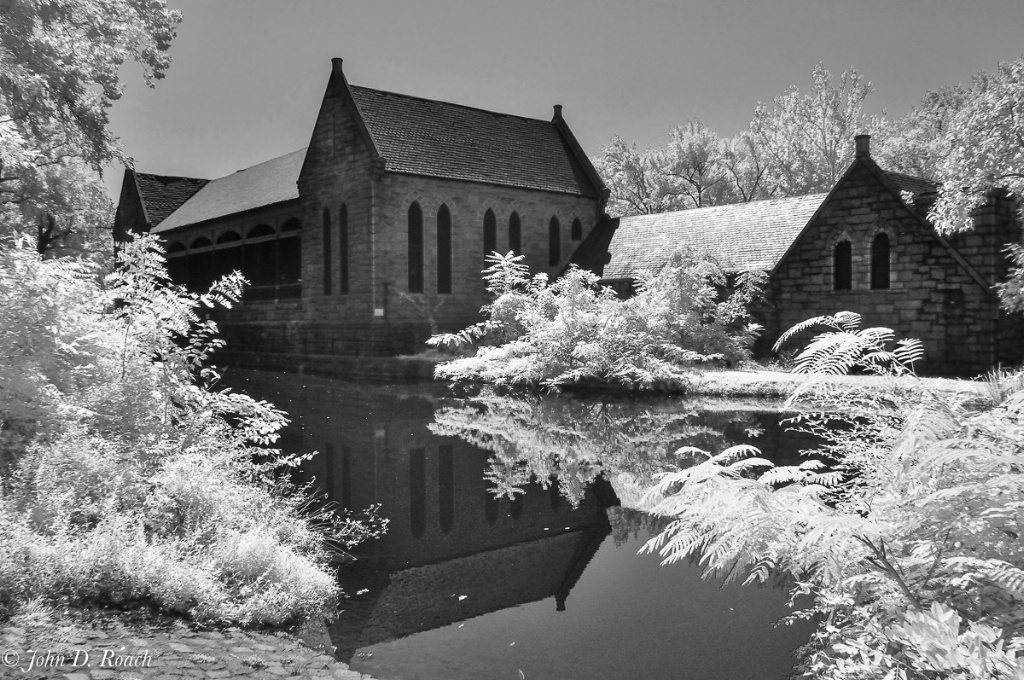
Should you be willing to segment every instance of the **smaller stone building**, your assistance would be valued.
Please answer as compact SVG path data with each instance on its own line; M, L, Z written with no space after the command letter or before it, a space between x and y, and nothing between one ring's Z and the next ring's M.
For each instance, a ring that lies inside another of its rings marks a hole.
M975 375L997 364L1016 365L1024 358L1024 328L1020 314L1008 315L1001 309L995 287L1009 273L1005 244L1022 242L1015 204L1003 191L991 191L987 204L976 212L974 229L954 236L941 236L927 220L926 214L935 197L935 185L921 179L882 170L870 157L869 136L857 136L856 158L829 193L721 206L662 214L618 218L596 232L580 247L577 261L594 269L610 285L626 292L642 270L656 270L679 248L715 256L728 271L759 270L769 272L769 310L765 319L767 348L784 330L810 317L848 310L862 314L864 326L892 327L898 337L918 338L925 344L926 358L920 369L930 373Z
M114 229L121 238L133 232L157 232L166 244L169 270L174 280L199 291L220 275L239 268L251 283L242 304L218 317L230 353L251 355L249 364L263 356L384 355L419 351L432 332L457 330L476 321L486 299L481 274L487 253L514 251L523 255L532 271L556 274L603 216L608 192L555 105L552 120L532 119L351 85L335 58L308 147L212 181L126 172Z

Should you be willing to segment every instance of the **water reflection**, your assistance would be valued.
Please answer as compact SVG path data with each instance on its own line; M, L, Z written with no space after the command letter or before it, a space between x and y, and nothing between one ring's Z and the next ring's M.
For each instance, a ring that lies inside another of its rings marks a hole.
M580 397L576 396L500 395L487 388L469 400L453 400L437 410L430 428L435 434L456 438L491 453L486 474L496 495L516 499L528 484L536 482L551 489L553 504L559 493L576 506L596 479L610 480L618 497L632 507L639 507L641 491L652 484L653 475L674 467L682 468L694 464L693 453L679 450L685 446L715 452L743 442L757 446L778 463L792 463L803 449L812 448L817 442L806 434L794 432L780 424L778 415L733 403L662 398Z
M763 413L704 410L681 401L528 397L510 400L485 392L469 400L452 398L442 386L375 387L292 375L240 372L228 378L232 385L274 402L294 419L280 446L292 450L321 451L300 473L337 504L356 510L378 503L391 524L384 538L360 547L359 560L343 569L342 580L351 597L330 630L339 658L382 679L517 677L517 670L529 670L529 677L622 677L621 661L634 648L650 649L650 677L675 677L667 670L681 663L702 665L715 677L746 677L755 668L761 677L781 677L791 665L789 650L808 636L804 629L771 630L767 624L785 614L783 593L751 590L739 612L715 599L716 585L703 586L685 567L657 568L657 558L638 559L636 550L664 521L634 510L641 487L668 464L687 464L675 451L684 443L713 450L753 438L782 457L793 457L804 444ZM726 637L738 626L761 638L758 658L737 661ZM695 615L703 617L694 630L720 630L720 646L700 649L680 643L676 631L693 628ZM718 603L698 615L692 607L705 600ZM681 597L680 608L663 608L661 600ZM595 616L608 621L595 627Z

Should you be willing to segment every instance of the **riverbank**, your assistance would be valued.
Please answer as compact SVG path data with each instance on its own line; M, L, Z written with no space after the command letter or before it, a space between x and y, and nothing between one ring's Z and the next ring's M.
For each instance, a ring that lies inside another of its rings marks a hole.
M23 616L0 625L0 677L13 679L62 678L69 680L143 679L166 680L212 680L222 678L246 678L252 680L277 680L287 678L306 680L375 680L370 676L358 673L328 654L326 631L295 634L244 630L236 628L212 629L147 611L69 610L58 616Z
M972 401L986 396L986 388L984 382L973 380L905 376L897 378L868 375L844 376L812 376L765 369L730 369L710 367L693 371L677 392L690 396L754 399L785 399L812 379L823 385L858 391L870 391L884 386L906 394L919 392L923 389ZM274 371L311 375L361 382L369 381L393 384L403 384L434 381L434 367L452 358L433 352L410 356L388 357L348 357L329 355L270 354L251 352L233 352L220 357L225 365L247 370ZM624 390L608 386L586 386L578 390L620 392Z

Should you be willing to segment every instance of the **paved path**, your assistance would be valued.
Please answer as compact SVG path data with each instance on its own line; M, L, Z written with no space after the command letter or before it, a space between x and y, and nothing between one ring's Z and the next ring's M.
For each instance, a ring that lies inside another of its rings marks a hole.
M108 612L76 612L60 622L22 620L0 625L0 678L16 680L63 678L70 680L201 680L223 678L248 678L252 680L295 678L306 680L374 680L369 676L353 671L327 654L310 649L290 634L246 631L236 629L204 630L180 621L147 614L123 614Z

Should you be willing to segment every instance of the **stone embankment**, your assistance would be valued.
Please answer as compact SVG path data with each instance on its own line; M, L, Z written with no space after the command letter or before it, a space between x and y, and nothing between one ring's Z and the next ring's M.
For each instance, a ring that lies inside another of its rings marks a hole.
M18 680L62 678L68 680L212 680L220 678L244 678L254 680L278 680L288 678L307 680L374 680L369 676L358 673L327 654L304 645L296 636L287 633L247 631L234 628L219 630L203 629L182 621L149 615L91 611L72 613L68 619L27 621L23 617L0 626L0 678Z

